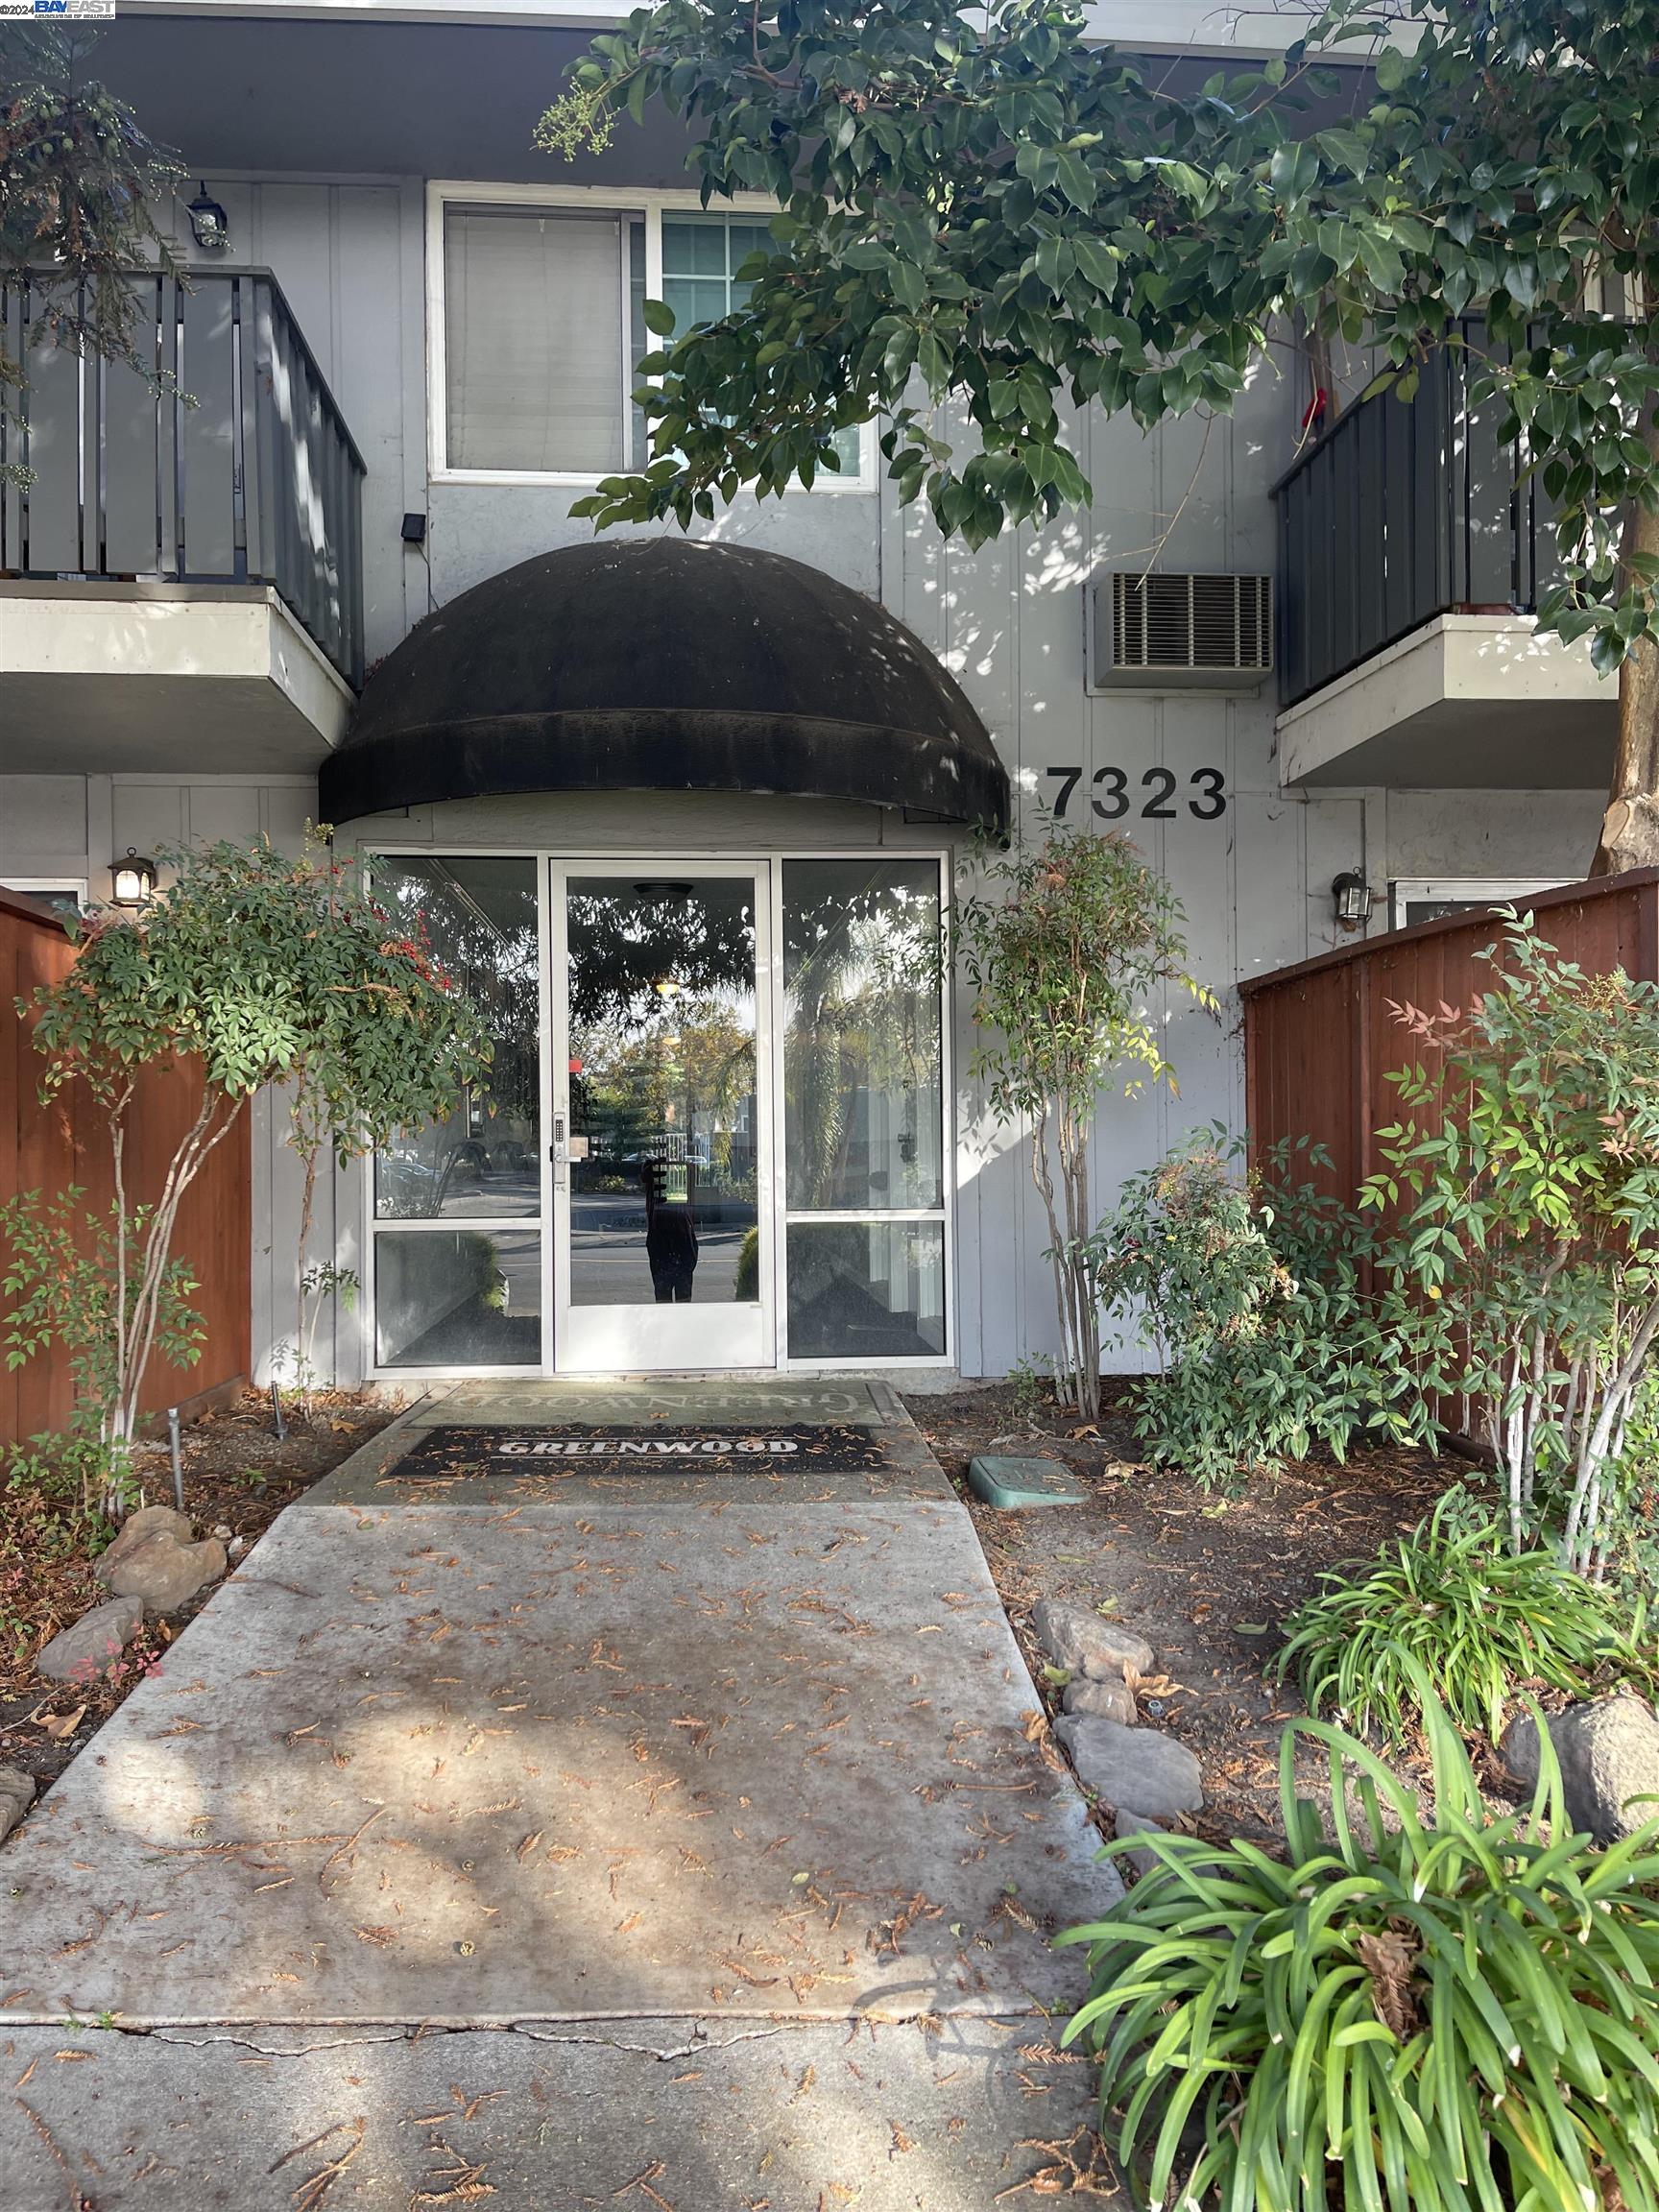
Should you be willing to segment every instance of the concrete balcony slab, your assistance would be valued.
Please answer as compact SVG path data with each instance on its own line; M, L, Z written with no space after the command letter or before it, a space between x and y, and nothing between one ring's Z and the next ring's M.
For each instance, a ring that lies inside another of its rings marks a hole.
M313 771L343 735L354 694L274 589L263 586L0 581L0 770L10 773L289 773Z
M1532 617L1518 613L1441 614L1279 715L1275 748L1282 786L1509 789L1601 788L1609 778L1617 721L1617 683L1597 676L1586 646L1537 634Z

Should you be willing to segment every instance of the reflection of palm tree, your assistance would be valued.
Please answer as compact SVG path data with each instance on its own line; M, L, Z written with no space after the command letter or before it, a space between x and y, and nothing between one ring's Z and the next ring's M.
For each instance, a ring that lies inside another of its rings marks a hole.
M608 1025L574 1032L572 1042L584 1065L585 1126L617 1154L638 1149L646 1131L660 1125L670 1109L684 1111L686 1133L692 1136L697 1116L730 1118L755 1090L755 1043L752 1031L733 1018L730 1004L715 998L688 1006L678 999L666 1005L661 999L640 1014L647 1026L623 1035Z

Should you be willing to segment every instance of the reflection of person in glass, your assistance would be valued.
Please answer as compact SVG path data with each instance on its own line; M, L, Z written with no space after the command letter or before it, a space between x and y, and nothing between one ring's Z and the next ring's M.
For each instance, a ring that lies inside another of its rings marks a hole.
M690 1303L699 1249L694 1217L694 1168L685 1129L675 1126L676 1107L671 1101L665 1109L663 1129L649 1142L641 1166L646 1211L646 1248L657 1303Z

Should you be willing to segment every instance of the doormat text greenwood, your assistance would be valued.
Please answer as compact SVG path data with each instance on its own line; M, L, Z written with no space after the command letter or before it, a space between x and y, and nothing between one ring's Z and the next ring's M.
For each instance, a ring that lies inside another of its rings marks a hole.
M879 1433L864 1427L798 1424L757 1429L652 1426L616 1427L574 1424L543 1429L479 1427L439 1427L385 1472L385 1480L415 1480L561 1471L589 1474L709 1474L739 1469L781 1473L792 1468L814 1473L846 1473L882 1470L890 1465Z

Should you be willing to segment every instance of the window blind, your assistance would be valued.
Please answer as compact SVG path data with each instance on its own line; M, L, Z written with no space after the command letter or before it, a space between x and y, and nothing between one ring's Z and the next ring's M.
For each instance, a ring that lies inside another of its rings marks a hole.
M446 460L451 468L604 474L624 465L625 217L613 214L575 214L449 208L445 219Z

